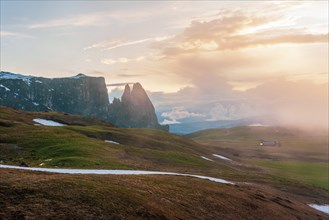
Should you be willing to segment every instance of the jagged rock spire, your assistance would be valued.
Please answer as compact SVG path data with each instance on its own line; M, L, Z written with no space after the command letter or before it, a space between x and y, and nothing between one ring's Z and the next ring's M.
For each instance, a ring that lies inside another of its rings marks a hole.
M131 91L129 84L126 84L123 94L121 98L121 101L124 102L128 102L130 101Z

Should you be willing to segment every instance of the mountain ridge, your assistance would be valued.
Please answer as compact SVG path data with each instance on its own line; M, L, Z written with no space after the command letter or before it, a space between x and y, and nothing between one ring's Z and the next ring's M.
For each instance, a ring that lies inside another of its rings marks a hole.
M114 105L109 102L105 79L102 77L91 77L81 73L72 77L50 78L30 76L0 71L0 105L7 106L26 111L53 111L92 117L111 122L121 127L151 128L155 129L168 130L168 126L163 126L159 125L155 112L154 107L143 88L139 83L133 86L139 89L134 92L134 88L131 92L139 93L139 95L131 95L130 101L126 101L123 93L122 100L123 105ZM145 118L145 113L150 116Z

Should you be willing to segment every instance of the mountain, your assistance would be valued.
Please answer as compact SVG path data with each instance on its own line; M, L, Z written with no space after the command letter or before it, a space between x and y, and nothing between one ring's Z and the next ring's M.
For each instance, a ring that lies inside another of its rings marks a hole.
M79 74L73 77L59 78L49 78L29 76L5 72L0 72L0 105L12 107L18 109L29 111L53 111L95 117L106 121L110 121L119 126L124 127L143 127L168 130L165 126L160 126L155 115L155 110L145 91L139 83L134 86L132 91L129 95L129 102L125 98L122 102L122 106L110 105L108 98L108 93L104 77L90 77L83 74Z
M257 125L275 125L275 121L274 120L271 116L261 116L259 117L251 117L235 120L227 120L205 121L191 121L193 122L184 121L180 123L170 125L170 132L177 134L187 134L199 131L208 129L221 128L230 128L240 126Z
M155 109L153 105L148 96L143 88L140 83L134 83L132 90L128 84L126 85L121 100L116 98L113 101L110 105L110 120L114 123L121 127L137 127L152 128L156 128L164 130L169 130L169 126L161 125L158 124L157 117L155 113Z
M48 165L53 164L52 166L70 166L73 168L81 168L86 167L98 169L120 168L131 169L154 169L178 171L181 169L188 167L199 170L203 167L206 172L211 166L215 170L215 165L206 161L199 156L202 155L211 155L213 152L183 137L159 130L135 128L134 129L118 128L109 123L92 118L54 112L27 112L10 108L4 106L0 106L0 163L19 164L20 159L31 166L39 166L41 160L52 158L52 161L42 161ZM46 126L44 122L36 119L41 119L47 122L56 122L63 126Z
M218 128L228 128L238 126L251 124L246 120L241 119L243 120L227 120L209 121L189 122L184 122L170 125L170 132L177 134L187 134L207 129Z

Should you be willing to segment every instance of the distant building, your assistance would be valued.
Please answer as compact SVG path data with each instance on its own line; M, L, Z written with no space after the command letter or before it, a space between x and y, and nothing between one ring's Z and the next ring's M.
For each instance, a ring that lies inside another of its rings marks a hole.
M276 141L270 141L261 139L259 143L260 146L281 146L280 142Z

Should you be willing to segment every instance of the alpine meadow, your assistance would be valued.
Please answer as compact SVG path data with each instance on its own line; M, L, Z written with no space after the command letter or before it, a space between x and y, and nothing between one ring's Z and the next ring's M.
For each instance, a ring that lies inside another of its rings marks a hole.
M53 1L22 1L0 0L0 219L173 219L292 220L324 220L329 218L329 61L329 1L117 1L85 0Z

